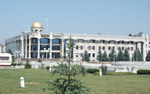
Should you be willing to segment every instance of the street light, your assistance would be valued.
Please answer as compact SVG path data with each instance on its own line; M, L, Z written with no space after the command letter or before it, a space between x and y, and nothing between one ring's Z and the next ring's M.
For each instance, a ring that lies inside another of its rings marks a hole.
M114 63L115 61L115 53L113 53L114 57Z
M17 54L17 65L18 63L18 53L21 51L15 51Z

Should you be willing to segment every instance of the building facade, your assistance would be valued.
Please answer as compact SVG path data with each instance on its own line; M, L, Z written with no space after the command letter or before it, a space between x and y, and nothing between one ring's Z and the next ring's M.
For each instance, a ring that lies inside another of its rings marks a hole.
M6 52L9 48L10 49L14 52L19 52L19 56L22 58L57 58L66 57L67 55L67 50L65 46L67 44L65 43L69 41L70 35L75 44L75 48L73 49L73 53L72 55L75 61L76 60L81 60L85 50L87 50L90 57L90 60L94 61L97 59L98 51L101 50L102 52L102 54L105 50L108 55L110 53L112 48L114 48L116 53L116 55L119 51L120 48L124 53L125 48L126 49L128 49L131 58L136 49L139 49L143 55L143 59L145 60L145 58L148 52L149 48L149 35L147 34L140 33L136 35L124 36L114 36L100 35L80 34L74 34L60 33L44 32L44 29L41 23L37 22L36 22L32 24L31 29L30 31L24 31L19 35L5 40Z
M0 44L0 53L5 53L5 45Z

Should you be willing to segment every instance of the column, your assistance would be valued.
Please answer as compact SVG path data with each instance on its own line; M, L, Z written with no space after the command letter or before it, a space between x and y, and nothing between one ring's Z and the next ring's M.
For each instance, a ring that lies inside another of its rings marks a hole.
M64 38L62 38L61 41L61 53L63 54L61 54L63 58L64 54Z
M40 39L38 39L38 57L36 58L40 58Z
M26 35L25 46L25 58L27 58L27 37Z
M51 31L50 38L50 58L52 58L52 33Z
M31 40L29 36L29 57L27 58L31 58Z
M22 35L21 40L21 55L23 59L24 57L24 39Z

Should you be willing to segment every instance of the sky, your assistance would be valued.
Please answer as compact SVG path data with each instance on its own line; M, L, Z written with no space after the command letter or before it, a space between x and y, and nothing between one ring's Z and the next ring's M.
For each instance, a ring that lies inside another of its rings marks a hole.
M39 22L43 25L44 29L44 32L47 32L47 23L46 18L48 18L48 32L54 32L58 33L65 32L63 33L84 34L84 33L91 34L96 34L101 33L101 35L110 35L115 36L113 35L122 36L127 36L130 34L137 34L140 32L142 32L150 35L150 19L150 6L150 0L0 0L0 44L5 44L5 39L13 37L19 35L24 31L28 31L28 24L31 28L31 25L35 22ZM30 19L30 21L27 20Z

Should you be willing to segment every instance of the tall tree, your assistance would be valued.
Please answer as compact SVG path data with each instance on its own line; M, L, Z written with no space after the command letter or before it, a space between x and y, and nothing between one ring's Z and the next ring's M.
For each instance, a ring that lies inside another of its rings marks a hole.
M126 48L124 53L125 61L130 61L130 57L129 53L127 49Z
M101 50L99 50L97 58L98 61L102 61L102 54Z
M134 59L133 57L134 61L143 61L143 58L142 54L139 49L138 49L134 51Z
M121 49L120 48L117 59L119 61L125 61L125 58L123 54Z
M109 54L109 59L110 61L114 61L115 56L116 54L114 48L110 51L112 52Z
M148 53L146 57L146 61L150 61L150 51L148 51Z
M106 51L104 51L102 59L102 61L108 61L108 59Z
M82 57L82 61L86 61L89 62L90 60L87 50L86 49Z
M74 46L72 48L72 44L75 45L76 44L72 43L74 41L71 41L71 37L70 36L69 43L65 43L67 44L66 47L67 48L68 48L67 54L69 59L68 60L68 64L62 62L56 66L54 66L52 67L56 70L52 70L52 76L56 74L59 74L59 76L63 75L64 76L68 76L63 78L58 78L54 80L52 80L50 81L48 86L50 87L46 87L50 90L52 91L49 93L54 94L87 94L89 93L89 89L85 88L87 87L82 86L82 82L81 81L77 79L73 79L73 77L77 75L82 73L83 75L84 76L85 76L85 72L86 72L84 67L81 65L77 65L77 64L75 65L71 64L72 59L71 57L72 51L74 47ZM44 92L46 88L44 86L43 90Z

